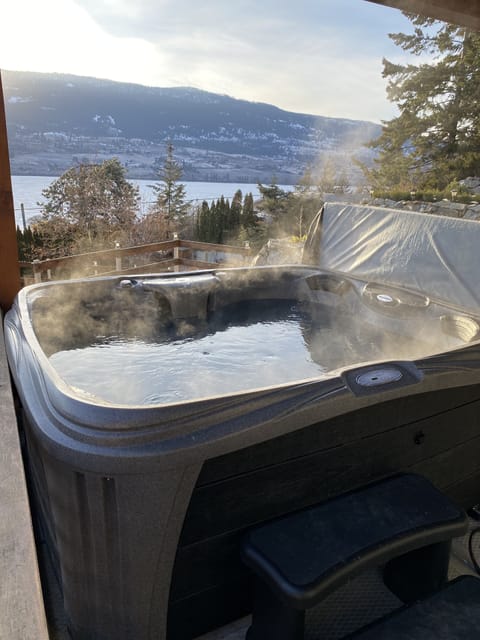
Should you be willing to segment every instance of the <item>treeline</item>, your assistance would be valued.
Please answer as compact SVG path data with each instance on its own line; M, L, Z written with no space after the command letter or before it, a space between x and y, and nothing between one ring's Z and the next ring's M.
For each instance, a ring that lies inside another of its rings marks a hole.
M172 238L174 233L183 238L218 244L242 245L247 241L253 249L259 249L270 237L289 236L303 237L313 217L322 205L323 191L328 183L314 183L308 171L294 190L285 190L278 186L273 177L270 185L259 184L260 198L255 202L252 193L243 194L239 188L230 201L223 196L209 204L206 200L199 206L193 206L186 198L185 186L180 183L181 169L174 159L172 145L168 145L165 161L157 183L152 186L156 199L146 214L139 215L139 190L126 180L126 168L115 158L99 164L82 164L68 170L42 191L41 215L24 230L17 228L17 237L20 261L42 260L111 248L116 246L127 247L158 242Z
M185 208L179 216L171 206L170 212L163 207L153 207L145 216L132 215L135 191L128 192L127 203L115 202L116 213L114 217L98 204L104 198L90 192L89 198L80 197L76 204L72 201L67 208L64 203L58 209L51 204L58 192L58 184L45 190L44 195L49 194L49 200L40 217L23 230L17 227L17 241L20 261L42 260L120 246L125 247L151 243L170 239L175 232L182 238L217 244L243 245L247 241L253 249L259 249L269 238L291 236L302 238L306 233L311 221L322 205L323 197L318 187L312 186L308 193L298 185L292 190L284 190L273 182L269 186L258 184L261 197L255 202L251 192L244 195L240 189L236 191L231 201L223 196L211 202L203 201L200 206Z
M220 244L234 244L241 238L250 238L259 232L259 222L255 213L253 196L250 192L243 197L242 190L237 190L231 202L223 196L210 204L205 200L196 212L195 229L195 239L199 241Z

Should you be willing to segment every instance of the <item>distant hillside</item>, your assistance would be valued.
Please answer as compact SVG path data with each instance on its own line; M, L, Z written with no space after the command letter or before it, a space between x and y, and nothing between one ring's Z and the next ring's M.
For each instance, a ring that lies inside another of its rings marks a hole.
M352 154L368 158L369 152L361 145L379 133L379 126L368 122L324 117L288 112L271 105L246 101L191 88L158 88L69 75L2 71L8 130L13 173L31 175L57 175L73 164L83 161L100 161L107 157L116 156L127 166L131 177L154 177L157 169L163 162L166 141L173 141L176 158L183 162L185 180L268 181L275 175L279 182L295 182L309 163L322 164L328 157L348 173L353 171Z

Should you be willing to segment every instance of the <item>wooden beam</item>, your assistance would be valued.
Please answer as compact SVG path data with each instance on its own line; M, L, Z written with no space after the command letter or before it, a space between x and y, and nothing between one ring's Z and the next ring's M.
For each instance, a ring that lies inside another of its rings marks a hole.
M5 108L3 94L2 81L0 72L0 307L4 312L10 307L16 294L20 288L20 273L18 261L18 252L16 236L16 230L13 201L6 124Z
M423 15L462 26L465 26L470 29L480 31L480 2L477 0L370 0L371 2L400 9L400 10Z

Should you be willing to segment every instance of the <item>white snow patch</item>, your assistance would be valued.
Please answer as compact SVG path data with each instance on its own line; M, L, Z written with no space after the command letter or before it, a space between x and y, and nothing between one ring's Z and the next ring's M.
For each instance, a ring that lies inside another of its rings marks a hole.
M31 97L13 96L9 96L8 103L12 104L23 103L27 103L32 101L34 99Z
M99 114L97 114L92 118L94 122L99 123L108 124L112 126L116 125L115 119L110 115L103 116Z

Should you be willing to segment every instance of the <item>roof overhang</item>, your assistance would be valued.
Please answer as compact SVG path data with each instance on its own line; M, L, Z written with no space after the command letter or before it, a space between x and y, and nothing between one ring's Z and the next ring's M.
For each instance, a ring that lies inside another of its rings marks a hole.
M480 30L480 4L479 0L369 0L369 1L399 9L406 12L419 14L460 25L473 30Z

